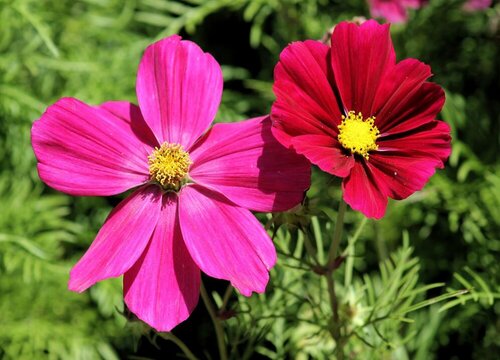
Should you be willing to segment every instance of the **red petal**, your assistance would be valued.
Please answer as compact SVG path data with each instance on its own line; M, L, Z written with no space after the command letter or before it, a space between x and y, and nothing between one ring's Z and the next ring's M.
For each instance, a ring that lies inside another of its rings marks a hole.
M377 92L372 115L376 116L376 125L383 134L387 130L400 119L410 110L415 110L415 103L427 100L427 94L420 90L426 79L431 76L430 67L419 61L414 59L407 59L398 63L384 78ZM436 90L425 87L423 91L430 91L437 96ZM423 111L428 110L424 108L419 111ZM421 101L420 97L424 98Z
M386 120L379 118L375 121L385 124L379 125L384 129L381 134L378 141L388 136L393 137L399 137L404 136L404 133L420 127L429 123L434 120L443 107L445 100L445 95L443 89L439 86L433 83L423 83L418 90L406 99L404 106L400 106L392 111Z
M372 218L379 219L384 216L388 200L386 194L388 191L387 186L380 177L373 173L371 167L363 160L356 162L349 176L343 180L342 186L344 195L343 196L344 200L355 210L362 212L366 216Z
M273 88L277 98L272 108L271 115L274 127L280 130L282 136L277 136L288 147L291 136L309 134L326 134L332 136L338 132L336 126L341 120L341 113L334 95L329 62L329 47L319 42L310 40L309 41L292 43L282 52L274 73L275 81Z
M451 153L451 138L450 134L451 130L448 124L442 121L431 121L418 128L405 133L399 133L396 135L384 138L378 141L379 147L378 151L374 153L375 158L382 157L389 159L392 158L393 154L405 156L409 158L427 158L440 161L438 167L442 168L444 163Z
M423 158L408 156L400 156L393 154L385 156L380 154L374 154L370 156L370 168L373 174L379 181L386 184L386 195L394 199L400 200L406 198L415 192L422 189L431 176L435 173L436 167L441 167L441 160L431 157Z
M332 137L321 135L305 135L301 136L293 137L293 147L298 153L302 154L312 163L317 165L324 171L339 177L346 177L350 172L354 164L354 158L352 155L346 154L337 141Z
M359 26L353 23L342 22L335 27L331 41L331 62L336 82L344 108L344 112L351 111L361 112L366 117L372 115L373 107L377 90L386 73L395 66L395 55L389 31L389 25L380 25L376 21L370 20Z

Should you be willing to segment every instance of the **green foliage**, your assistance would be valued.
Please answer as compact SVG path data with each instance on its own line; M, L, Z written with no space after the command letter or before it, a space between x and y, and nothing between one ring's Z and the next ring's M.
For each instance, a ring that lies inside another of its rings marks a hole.
M115 301L114 305L107 305L119 292L119 286L102 300L103 287L109 287L113 282L101 284L92 291L92 295L96 298L97 310L88 296L80 296L67 291L66 286L71 261L67 261L65 253L68 247L77 241L77 236L82 230L80 225L67 219L71 211L69 206L70 198L62 195L43 194L40 184L35 185L28 179L19 179L5 172L0 181L0 198L2 202L2 216L0 220L0 280L2 299L0 306L1 317L0 352L8 359L25 359L42 358L49 354L51 358L64 359L92 359L100 357L104 359L117 359L116 353L111 343L117 335L125 336L118 324L124 325L124 320L116 316L116 306L122 307L121 302Z
M135 102L135 74L142 51L151 41L177 32L197 42L222 63L226 87L217 121L234 121L268 112L273 100L272 71L282 48L292 41L310 38L319 40L338 21L369 15L365 1L289 0L142 0L70 1L0 0L0 314L0 357L8 359L116 359L126 355L149 356L146 343L158 343L145 326L125 321L120 279L108 280L79 295L66 290L69 270L84 252L117 199L73 198L47 188L39 181L30 141L30 126L52 102L65 95L93 104L119 99ZM461 0L432 0L426 8L411 12L409 23L391 27L398 58L416 57L431 65L437 82L445 86L448 98L441 117L452 126L453 152L446 169L437 173L423 190L404 201L390 203L387 215L382 221L367 221L353 211L346 214L346 235L340 247L346 259L333 274L339 298L339 321L345 326L346 350L352 358L381 359L490 358L499 352L500 274L500 164L497 159L500 148L500 105L497 100L500 57L498 44L500 5L483 12L464 14ZM320 270L316 261L325 262L337 213L332 199L339 199L338 181L315 170L306 206L293 212L260 217L274 237L280 255L266 293L248 298L235 294L225 297L212 290L218 305L227 308L226 334L232 359L250 359L258 355L269 358L330 359L337 345L331 339L332 325L326 278L309 269ZM193 339L205 339L208 350L192 348L197 355L206 358L214 337L209 322L202 319L188 325Z

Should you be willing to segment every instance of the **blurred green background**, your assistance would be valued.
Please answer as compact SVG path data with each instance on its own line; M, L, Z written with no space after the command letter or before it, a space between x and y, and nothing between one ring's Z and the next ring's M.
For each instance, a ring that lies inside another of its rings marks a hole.
M224 70L225 92L216 121L234 121L269 112L274 96L272 92L273 68L282 49L293 40L320 39L336 22L370 14L365 1L289 0L57 0L0 0L0 359L129 359L174 358L179 352L178 348L135 320L123 308L120 279L103 281L81 295L66 290L69 270L88 247L111 208L119 202L119 198L75 198L53 191L39 181L30 144L30 126L51 103L64 96L76 97L91 104L120 99L135 102L135 72L145 46L174 32L194 41L218 60ZM440 116L453 127L453 152L445 170L439 171L422 191L402 202L390 202L385 219L367 222L357 238L352 235L362 216L351 211L347 217L347 234L351 244L346 267L335 274L342 280L342 321L355 330L347 345L351 359L500 359L500 237L500 4L476 13L463 13L460 0L431 0L427 7L411 12L408 24L391 26L398 59L415 57L431 65L435 81L447 90L447 102ZM289 214L275 218L285 224L275 236L280 257L266 294L247 299L233 293L229 304L237 315L226 322L226 334L233 359L266 358L329 359L332 347L320 315L328 312L315 302L325 290L317 275L296 269L301 264L286 253L304 260L303 236L310 231L319 254L325 250L339 197L338 180L315 171L307 211L314 215L309 223L301 214ZM200 304L191 318L174 330L200 358L217 358L214 333L205 309ZM398 286L414 289L404 318L381 321L380 328L366 323L362 309L380 309L385 286L389 286L399 280ZM460 299L415 309L409 307L425 299L462 289L467 291ZM207 286L216 298L222 296L225 283L207 279ZM259 215L264 223L270 216Z

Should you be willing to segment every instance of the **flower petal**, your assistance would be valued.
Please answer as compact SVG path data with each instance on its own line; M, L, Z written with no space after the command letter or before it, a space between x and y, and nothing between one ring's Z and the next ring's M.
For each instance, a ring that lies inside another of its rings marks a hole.
M102 104L98 107L109 112L129 124L133 130L135 135L144 143L148 145L145 149L146 153L149 155L154 148L160 145L146 123L138 106L124 101L110 101Z
M384 216L388 200L386 195L388 192L387 185L381 181L381 179L376 177L371 170L369 162L362 161L356 161L349 176L343 180L342 186L344 195L343 196L344 200L355 210L362 212L366 216L372 218L379 219Z
M380 154L374 154L370 156L370 168L373 175L378 181L386 184L386 189L385 194L390 197L397 200L405 199L413 193L422 189L429 179L435 173L435 169L442 166L441 160L431 157L424 158L411 156L399 156L392 154L388 156L384 156Z
M428 100L427 94L420 90L426 79L432 75L429 66L415 59L405 59L397 64L384 78L377 93L372 115L376 115L376 125L382 133L389 129L394 124L399 120L407 116L407 111L414 111L413 115L417 115L415 107L416 103L421 103L424 99ZM423 90L432 91L434 95L438 95L434 89L424 87ZM416 97L417 93L423 99ZM421 112L428 110L424 107ZM434 100L438 101L438 97Z
M161 205L161 189L156 186L146 186L137 190L122 202L111 212L88 250L70 272L69 289L73 291L82 292L95 283L108 278L120 276L132 267L143 252L150 239L159 217Z
M428 158L437 159L439 163L438 167L444 167L444 163L451 153L451 138L450 134L451 130L449 125L442 121L431 121L426 124L403 134L399 133L397 136L387 137L378 142L379 146L378 152L373 152L377 159L380 157L391 158L395 155L405 156L409 158Z
M147 323L158 331L169 331L187 318L195 308L198 301L200 285L200 270L193 261L187 250L183 240L177 216L177 196L172 193L166 193L163 197L163 204L160 216L150 242L139 259L124 275L124 298L128 308L142 320Z
M237 123L216 124L190 154L193 163L189 175L195 182L221 193L237 205L257 211L286 211L301 202L305 191L310 187L310 165L304 157L286 148L275 139L271 132L271 122L268 116L265 116Z
M370 10L371 16L375 18L383 18L392 23L396 23L405 22L408 17L403 1L399 0L369 0Z
M279 141L288 146L292 136L307 134L324 134L334 136L338 131L336 126L341 120L341 113L333 89L333 79L331 75L329 55L329 47L321 42L309 40L304 42L294 42L282 51L279 61L274 71L275 80L273 88L277 98L272 108L271 115L274 127L281 131L276 135Z
M197 45L189 41L181 41L180 36L174 35L150 45L146 50L139 66L137 79L136 90L140 108L145 119L160 144L165 142L182 144L186 150L206 131L213 120L217 111L221 98L223 83L221 68L211 55L202 51Z
M304 155L310 162L319 166L321 170L339 177L346 177L350 172L354 164L354 157L344 151L339 144L338 141L331 137L322 135L301 135L293 138L293 148L299 153Z
M233 205L220 195L197 185L184 186L181 191L179 199L179 217L183 236L187 247L193 259L203 272L212 277L229 280L233 286L246 296L250 296L253 291L260 293L264 291L269 278L268 272L274 265L276 261L276 254L275 249L269 236L256 218L247 210Z
M463 5L463 9L466 11L472 12L486 9L491 6L493 1L491 0L467 0Z
M335 78L344 108L344 112L350 111L361 112L366 117L371 116L376 93L380 83L384 76L395 64L395 54L390 35L388 24L381 25L371 19L358 26L354 23L342 22L335 27L331 41L331 62Z
M149 146L143 142L133 130L129 121L102 109L91 107L78 100L70 98L63 98L48 108L41 118L34 123L32 129L32 143L35 154L38 160L38 169L40 177L46 184L60 191L73 195L97 196L118 194L149 180L149 175L147 158Z
M445 93L441 87L433 83L425 83L422 84L418 90L405 100L404 106L397 106L396 112L389 112L387 118L377 118L378 124L383 131L380 136L377 142L382 140L386 137L401 137L407 132L427 124L433 121L441 110L445 101Z
M426 4L428 0L400 0L403 6L409 8L413 9L417 9L425 5L427 5Z

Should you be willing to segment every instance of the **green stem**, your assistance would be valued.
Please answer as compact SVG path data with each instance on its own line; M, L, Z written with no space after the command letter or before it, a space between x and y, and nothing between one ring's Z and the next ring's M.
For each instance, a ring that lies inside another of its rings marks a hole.
M337 256L338 250L339 248L343 230L345 212L346 212L347 205L341 198L340 202L333 237L328 254L327 268L332 269Z
M331 333L336 345L335 349L338 360L344 360L344 349L343 351L344 340L342 337L342 326L339 315L338 306L339 303L337 297L335 289L335 284L333 276L334 265L340 245L344 223L344 216L348 205L341 199L340 201L339 208L335 225L333 237L328 254L326 277L331 309L332 309L332 318Z
M304 246L306 250L306 251L313 261L319 266L319 262L316 255L316 251L313 245L309 236L308 230L307 228L305 229L301 229L304 237Z
M375 232L376 248L378 256L380 262L384 261L389 256L388 253L387 247L380 231L379 225L375 222Z
M231 284L228 284L228 285L223 296L222 303L220 310L221 311L225 311L228 303L233 291L233 288Z
M368 217L363 216L361 221L354 235L348 240L348 245L343 252L342 256L346 258L345 267L345 281L344 283L346 287L351 285L354 263L354 259L355 245L358 239L368 220Z
M216 310L205 288L203 283L201 283L200 291L202 299L205 305L213 323L216 335L220 358L222 360L227 360L228 358L224 338L224 333L222 323L220 319L217 316Z
M329 296L330 300L330 304L332 309L332 319L331 332L332 336L335 341L335 350L338 360L344 360L344 351L343 349L344 341L342 337L340 319L338 309L338 301L335 290L335 283L333 277L333 271L329 271L326 275Z
M179 347L187 358L187 359L192 360L198 360L198 359L190 350L184 342L172 333L171 332L168 332L164 333L158 333L159 336L166 340L172 341L174 343Z

